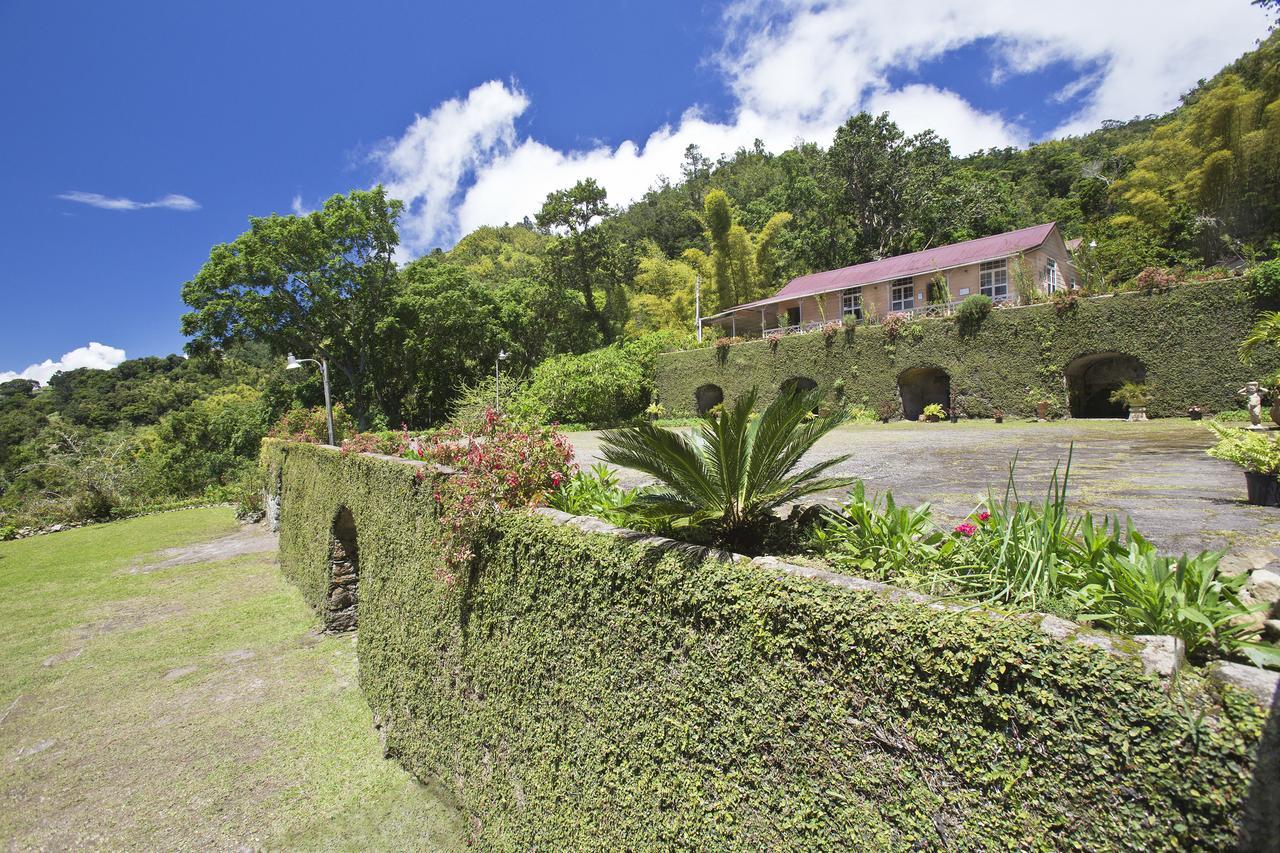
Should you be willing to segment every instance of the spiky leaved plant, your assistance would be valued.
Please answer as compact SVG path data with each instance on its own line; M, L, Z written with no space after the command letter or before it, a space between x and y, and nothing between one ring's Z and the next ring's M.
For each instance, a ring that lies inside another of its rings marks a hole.
M783 393L754 418L757 389L752 389L719 413L706 415L690 433L670 431L646 424L604 433L603 456L608 462L647 473L659 482L641 490L632 506L636 514L678 529L692 529L727 547L742 549L758 544L780 506L810 494L851 484L854 477L823 477L824 472L849 458L846 453L797 471L800 459L822 436L843 421L844 413L837 409L826 415L813 415L822 397L818 391Z

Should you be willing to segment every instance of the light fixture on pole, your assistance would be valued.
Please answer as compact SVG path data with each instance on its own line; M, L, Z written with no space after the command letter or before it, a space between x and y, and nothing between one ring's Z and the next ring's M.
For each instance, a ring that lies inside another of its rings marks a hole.
M500 377L499 373L501 361L506 360L510 354L501 348L495 360L495 404L494 406L495 412L499 411L499 391Z
M695 279L695 320L697 340L701 344L703 335L700 300L700 288L701 278L700 274L696 274Z
M296 359L292 353L287 353L286 370L292 370L299 369L305 361L316 364L320 367L322 374L328 433L329 445L336 446L330 393L329 377L327 367L327 361L323 359Z

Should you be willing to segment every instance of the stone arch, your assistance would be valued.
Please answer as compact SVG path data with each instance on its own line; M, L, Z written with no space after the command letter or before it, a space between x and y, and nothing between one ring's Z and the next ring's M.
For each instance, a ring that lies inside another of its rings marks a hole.
M705 414L714 407L723 403L724 399L724 394L721 387L712 383L706 383L695 390L695 398L696 410L699 415Z
M1077 357L1065 366L1064 375L1067 388L1070 415L1077 418L1122 418L1126 416L1126 410L1123 404L1110 402L1110 394L1125 382L1144 382L1146 377L1146 366L1142 361L1133 356L1117 351L1103 351Z
M811 391L818 387L818 383L810 377L797 375L789 378L780 383L779 390L781 396L786 396L797 393L803 393Z
M937 403L945 409L949 409L951 400L950 378L948 373L940 367L929 366L906 369L899 374L898 383L904 418L910 421L918 420L925 407Z
M329 579L327 600L324 615L325 631L334 633L354 630L357 626L358 583L359 579L359 557L356 526L351 511L343 505L336 513L332 524L329 545Z

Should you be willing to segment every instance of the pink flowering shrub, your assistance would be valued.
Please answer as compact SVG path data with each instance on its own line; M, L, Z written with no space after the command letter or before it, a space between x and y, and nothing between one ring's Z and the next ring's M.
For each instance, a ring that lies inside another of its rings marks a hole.
M838 321L831 321L824 323L821 327L821 331L826 341L831 342L844 328L843 323Z
M508 425L491 409L486 411L479 433L466 433L454 427L435 434L427 441L406 449L403 455L445 467L455 472L437 478L433 497L444 532L444 565L438 574L441 581L452 585L459 569L467 564L474 555L474 538L488 521L501 510L545 505L551 493L576 471L572 447L563 435L551 428Z
M953 527L953 532L966 537L973 537L978 531L978 526L971 522L964 522Z

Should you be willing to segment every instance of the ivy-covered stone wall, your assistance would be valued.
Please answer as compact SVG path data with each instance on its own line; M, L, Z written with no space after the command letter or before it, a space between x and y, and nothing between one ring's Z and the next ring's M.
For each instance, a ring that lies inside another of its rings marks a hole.
M727 403L755 385L766 405L786 381L802 376L849 402L876 408L887 401L901 407L899 380L905 372L938 367L947 374L957 410L964 417L989 417L996 408L1009 415L1032 416L1039 399L1049 400L1051 415L1070 413L1067 377L1087 371L1091 357L1112 353L1138 360L1154 393L1149 412L1152 416L1182 416L1192 404L1218 411L1243 405L1236 393L1246 379L1264 379L1280 367L1276 353L1261 354L1251 368L1240 364L1238 349L1260 310L1245 292L1240 279L1222 281L1186 284L1155 293L1133 293L1079 300L1065 310L1051 304L992 310L976 330L962 330L954 318L919 319L893 332L888 325L860 326L828 336L818 332L784 337L775 343L757 339L724 349L708 348L664 354L658 358L655 380L658 399L673 417L696 414L696 391L707 384L719 387Z
M359 678L391 755L422 779L437 778L452 790L480 849L1006 849L1228 849L1237 845L1249 806L1263 712L1252 697L1185 671L1171 690L1131 653L1066 639L1043 619L937 606L872 583L798 576L764 560L736 559L549 513L505 512L479 539L470 572L455 579L442 571L433 487L440 472L402 461L268 440L263 457L280 491L281 568L318 610L326 607L333 525L349 511L358 559Z

